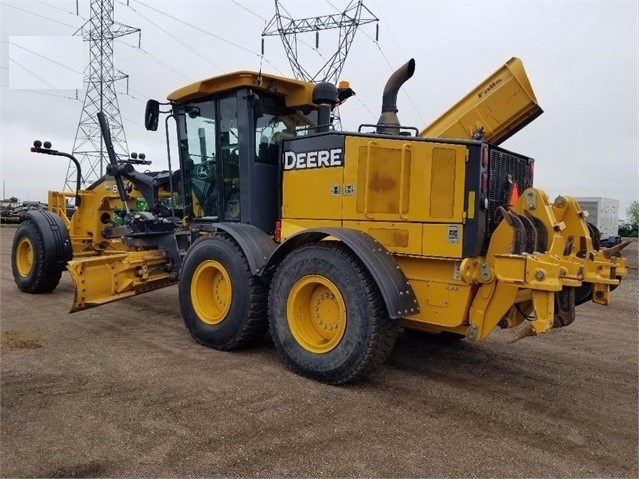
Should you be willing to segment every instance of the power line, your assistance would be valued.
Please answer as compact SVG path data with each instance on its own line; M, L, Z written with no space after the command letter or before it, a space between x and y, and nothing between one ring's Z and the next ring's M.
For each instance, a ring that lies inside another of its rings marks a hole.
M27 68L22 65L18 62L12 58L9 58L9 61L14 63L21 68L31 74L31 75L39 80L45 84L49 87L53 89L55 89L55 87L39 76Z
M374 43L375 43L377 48L386 62L390 70L393 71L394 69L393 65L391 64L386 55L379 44L379 42L375 41L372 37L365 32L361 32Z
M78 14L79 13L69 11L63 8L56 5L51 4L47 2L40 0L40 2L38 2L53 8L54 8L72 15L77 16L84 20L86 20Z
M246 7L238 2L234 0L231 0L231 2L235 4L265 22L269 21L267 19L259 15Z
M212 34L209 30L205 31L194 25L187 22L182 22L185 24L216 39L238 48L252 55L257 55L255 51L249 46L247 44L245 37L245 31L239 30L236 28L232 28L236 25L228 25L227 22L217 22L220 24L220 28L215 28L216 34ZM196 4L196 6L202 13L204 18L211 14L203 9L200 4ZM243 5L235 3L244 9L247 10Z
M194 29L206 34L223 42L241 49L251 54L255 54L255 52L251 50L236 43L230 41L203 29L180 19L148 5L143 2L139 0L134 0L138 3L154 11L170 18L178 22L189 26Z
M357 95L353 96L358 100L363 107L370 113L371 117L375 115L374 114L364 101Z
M129 5L126 5L137 14L159 29L182 45L194 53L205 61L219 70L223 72L223 69L196 51L191 47L169 32ZM118 0L118 3L125 5L124 3Z
M3 40L0 40L0 42L18 47L19 48L37 56L46 60L62 67L68 70L81 75L83 73L81 72L73 69L63 64L51 59L31 50L24 47L18 44L12 42L8 42Z
M134 121L126 117L121 117L128 122L140 127L145 128L145 126L140 123L136 121Z
M60 24L66 26L73 28L77 28L76 26L65 23L33 12L23 9L7 3L2 3L3 6L9 7L41 18Z
M77 98L60 95L42 91L38 90L28 89L18 89L21 91L49 96L61 98L69 100L77 101L81 101L77 99ZM7 85L0 85L0 87L5 88L9 88L9 86ZM13 89L11 90L15 90L17 89Z
M140 92L129 87L129 91L133 92L133 93L142 97L144 97L147 95L145 94Z
M173 67L142 48L133 46L123 42L121 44L125 45L136 50L140 51L149 57L157 63L162 66L174 73L190 81L193 81L193 79Z
M134 100L141 103L145 104L146 102L143 100L142 100L136 96L132 95L131 95L130 91L129 93L118 92L118 94L123 95L129 97Z
M332 8L336 10L336 11L341 13L341 9L340 11L333 3L328 0L326 0L326 4L327 2Z
M178 22L188 26L196 30L223 42L256 56L260 56L259 54L246 47L230 41L226 39L194 25L188 22L182 20L144 3L139 0L135 0L136 2L154 11L170 18ZM273 67L276 71L282 75L285 75L274 64L264 57L265 61ZM138 12L129 5L128 6L141 16L143 15ZM215 65L220 71L224 71L220 66ZM161 27L151 22L152 23L159 28L164 31ZM174 37L173 38L179 41L180 40ZM196 51L195 53L202 57ZM149 21L147 17L143 17ZM120 3L123 3L119 0Z
M422 116L420 111L413 102L409 94L403 89L404 94L405 94L414 110L417 114L423 124L427 124ZM404 56L404 54L400 45L393 33L392 29L386 24L391 37L401 54ZM378 43L378 48L382 54L387 63L391 66L391 71L393 68ZM419 87L424 95L426 95L420 83L417 81L418 89ZM379 6L375 0L373 1L377 7L378 12L382 12ZM380 18L381 20L381 13Z

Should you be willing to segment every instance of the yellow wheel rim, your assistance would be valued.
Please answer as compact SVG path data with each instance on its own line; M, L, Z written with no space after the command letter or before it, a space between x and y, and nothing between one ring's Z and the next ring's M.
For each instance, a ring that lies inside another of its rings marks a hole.
M232 287L228 272L222 264L213 260L206 260L200 264L194 272L191 284L191 298L194 309L198 317L205 323L213 325L221 323L226 317L229 311L232 300Z
M346 330L347 316L344 300L336 285L326 277L315 275L310 275L302 278L295 283L289 294L287 304L287 312L288 324L292 334L298 343L308 351L320 354L326 353L334 349L342 339Z
M19 240L16 251L16 265L20 276L25 277L29 276L34 266L34 250L31 241L26 237L24 237Z

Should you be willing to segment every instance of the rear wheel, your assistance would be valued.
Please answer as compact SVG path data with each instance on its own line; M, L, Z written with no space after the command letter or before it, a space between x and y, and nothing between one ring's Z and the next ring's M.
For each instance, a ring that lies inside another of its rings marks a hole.
M390 354L396 338L398 327L389 317L377 286L366 269L357 257L342 243L327 241L302 247L287 256L273 278L269 298L269 322L274 343L281 358L294 371L310 378L332 384L340 384L356 380L376 369Z
M12 269L15 282L21 291L29 293L47 293L53 291L59 283L63 270L57 265L52 265L45 260L49 251L56 248L56 244L48 244L39 228L32 219L25 219L18 228L14 237L12 247Z
M199 238L191 247L183 263L179 285L179 299L181 312L187 328L198 343L221 350L231 350L255 341L262 337L267 328L266 311L267 295L266 288L260 280L250 274L247 261L242 251L230 238L221 235Z

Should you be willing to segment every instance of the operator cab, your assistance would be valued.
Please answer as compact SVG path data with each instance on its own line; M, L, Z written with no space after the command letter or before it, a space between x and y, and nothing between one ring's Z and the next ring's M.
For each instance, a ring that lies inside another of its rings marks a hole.
M279 165L281 139L314 134L317 121L317 106L312 103L312 91L315 84L251 72L237 72L203 81L183 88L169 95L173 116L177 123L181 175L179 188L185 216L192 220L220 222L239 222L254 225L268 233L273 233L278 216Z

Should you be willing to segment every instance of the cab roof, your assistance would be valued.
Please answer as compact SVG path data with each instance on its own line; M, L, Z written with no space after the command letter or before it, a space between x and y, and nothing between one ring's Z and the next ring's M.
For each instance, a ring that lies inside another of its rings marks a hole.
M313 107L312 92L316 84L294 79L250 71L237 71L196 82L181 88L169 94L167 98L173 102L184 102L197 100L221 93L247 87L257 91L270 92L284 96L286 107L300 109L306 107Z

